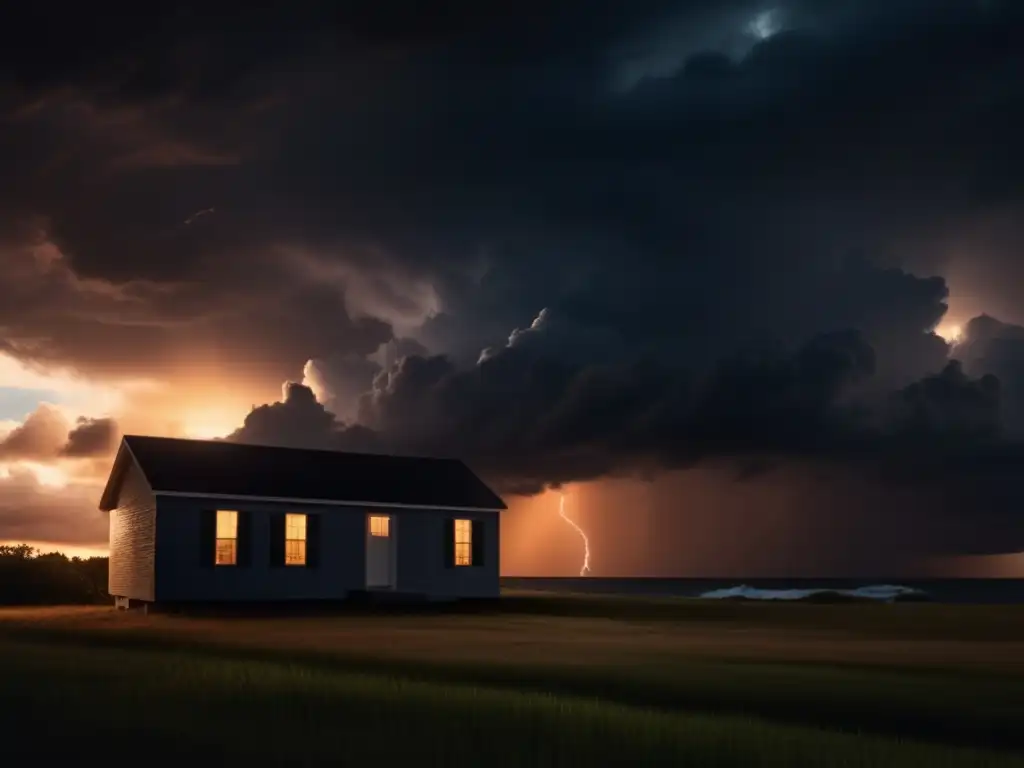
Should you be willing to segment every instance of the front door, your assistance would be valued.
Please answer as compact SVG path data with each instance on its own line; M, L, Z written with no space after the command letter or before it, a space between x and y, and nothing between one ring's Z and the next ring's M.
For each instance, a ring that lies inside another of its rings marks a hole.
M395 585L395 539L393 527L394 520L390 515L370 514L367 518L366 553L366 583L368 589L392 589Z

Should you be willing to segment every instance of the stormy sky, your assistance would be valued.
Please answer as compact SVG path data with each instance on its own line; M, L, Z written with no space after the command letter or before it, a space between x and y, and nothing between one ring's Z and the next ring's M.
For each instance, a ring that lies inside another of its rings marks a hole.
M317 3L295 0L237 14L186 3L164 8L17 9L0 30L0 539L103 548L107 524L95 505L119 435L125 432L462 457L509 499L503 567L507 573L575 573L579 541L557 517L557 487L591 534L595 575L633 575L986 573L986 558L1024 577L1024 484L1024 172L1024 8L1008 0L742 0L593 2L554 0L535 12L518 3Z

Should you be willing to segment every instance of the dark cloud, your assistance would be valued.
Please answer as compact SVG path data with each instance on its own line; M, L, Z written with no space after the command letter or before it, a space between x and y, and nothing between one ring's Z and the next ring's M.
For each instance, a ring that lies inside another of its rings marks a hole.
M75 425L67 435L67 441L61 451L61 455L71 458L86 458L112 455L117 446L120 435L116 422L110 418L102 418L94 419L79 417Z
M118 438L118 428L113 419L79 417L72 426L60 410L44 403L29 415L24 422L0 438L0 462L24 460L46 461L61 457L81 459L108 456L112 454Z
M997 438L1001 433L1000 386L999 379L987 373L978 380L972 380L964 373L960 362L952 359L940 373L929 376L904 388L894 399L896 428L901 432L928 439L938 437L966 441Z
M353 422L357 419L360 397L370 389L375 377L383 371L391 368L398 361L411 355L425 356L429 352L419 341L407 338L396 338L384 344L371 355L362 356L351 353L308 360L304 370L304 381L316 395L316 399L338 418L345 422Z
M387 321L365 316L354 319L347 305L345 281L326 283L253 253L244 268L245 291L233 289L231 271L243 269L239 264L212 264L192 280L168 282L138 278L120 282L103 278L83 278L73 269L65 254L38 231L19 241L0 242L0 269L10 281L0 311L0 350L37 365L71 366L88 375L122 378L173 377L198 367L217 373L265 380L281 379L300 369L308 357L343 349L365 356L392 337Z
M1016 438L1024 438L1024 327L1005 323L983 314L967 323L953 352L956 358L963 361L964 369L976 376L992 375L999 380L1002 404L1001 419L1003 430Z
M859 332L845 331L822 335L791 351L767 351L734 357L706 370L668 363L638 351L631 358L608 356L613 362L583 362L564 355L567 332L552 313L544 311L528 329L513 333L506 347L486 350L475 367L461 368L444 356L407 355L379 374L360 402L359 423L350 429L323 406L310 388L290 383L281 402L255 409L229 440L464 456L504 490L535 493L545 486L595 478L607 474L677 468L724 456L739 459L740 476L748 457L848 458L908 445L925 454L936 436L960 444L998 438L999 388L994 376L972 381L954 361L941 372L910 385L881 403L890 407L874 409L877 401L857 396L875 372L875 353Z
M212 288L191 306L249 291L252 255L270 243L304 244L331 261L372 273L381 253L400 266L403 282L422 278L434 285L451 320L439 340L478 349L571 292L597 266L594 303L626 273L651 295L643 304L687 310L676 323L701 322L702 297L718 294L718 275L743 274L752 286L769 277L755 304L734 304L721 314L784 333L775 318L835 251L859 245L888 249L896 236L913 239L932 230L938 218L961 220L974 214L978 189L991 186L1016 161L1016 13L1001 8L1003 26L973 3L786 4L784 32L755 45L748 28L761 9L756 3L636 3L612 13L562 1L539 23L512 5L452 3L448 12L425 20L420 13L337 10L310 3L271 8L245 20L179 10L157 21L129 15L113 24L117 40L83 66L77 42L47 65L12 60L22 86L46 102L19 118L26 140L18 205L46 216L51 237L83 276L204 280ZM733 57L731 72L709 83L703 66L655 67L663 49ZM181 157L179 172L105 169L97 192L96 166L123 161L124 154ZM305 313L301 291L266 297L296 314ZM218 211L196 228L174 229L193 212L213 205ZM640 72L629 90L615 89L616 73L627 64ZM92 110L51 123L69 99ZM746 56L725 43L724 29L748 40ZM238 157L236 166L209 166L214 157ZM68 184L71 178L90 179L92 194ZM83 140L81 126L95 120L95 138ZM723 294L722 307L751 297ZM800 337L830 327L800 327ZM72 126L79 149L68 155ZM487 319L466 323L469 312Z
M255 407L246 417L242 426L224 439L230 441L282 446L377 452L381 447L376 435L366 429L356 426L349 427L341 422L318 401L309 386L288 381L283 387L282 397L280 401Z

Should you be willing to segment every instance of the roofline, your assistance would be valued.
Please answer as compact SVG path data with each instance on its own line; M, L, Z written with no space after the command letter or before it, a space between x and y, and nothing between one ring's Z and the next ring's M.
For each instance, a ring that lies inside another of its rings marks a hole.
M185 498L195 498L252 502L286 503L304 505L355 506L378 508L390 508L428 510L440 510L458 512L499 512L508 508L504 505L491 507L467 507L444 505L426 505L348 500L342 499L309 499L286 497L239 495L155 490L154 494L158 497Z
M209 443L233 445L239 445L251 448L264 448L278 450L325 454L336 454L340 453L351 456L370 457L376 458L383 457L402 459L411 459L419 461L450 462L461 464L468 467L463 459L454 456L432 455L386 454L363 451L342 451L326 448L306 448L269 443L239 443L229 442L222 438L197 438L134 434L124 434L121 439L127 442L134 439L198 443Z
M122 436L107 483L101 495L99 510L105 512L113 511L114 507L106 505L104 502L111 488L111 484L114 479L115 471L122 456L122 451L126 452L137 469L149 485L149 481L142 467L126 439L127 436Z

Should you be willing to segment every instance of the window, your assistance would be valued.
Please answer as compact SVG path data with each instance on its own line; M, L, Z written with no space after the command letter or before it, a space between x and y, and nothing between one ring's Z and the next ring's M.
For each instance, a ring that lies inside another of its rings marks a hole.
M288 513L285 517L285 565L307 565L307 515Z
M237 565L238 551L238 511L222 510L217 510L216 519L215 565Z
M472 566L472 521L467 519L458 519L454 521L454 533L455 539L454 562L456 566Z
M377 537L389 537L390 533L390 518L387 516L370 516L370 535Z

